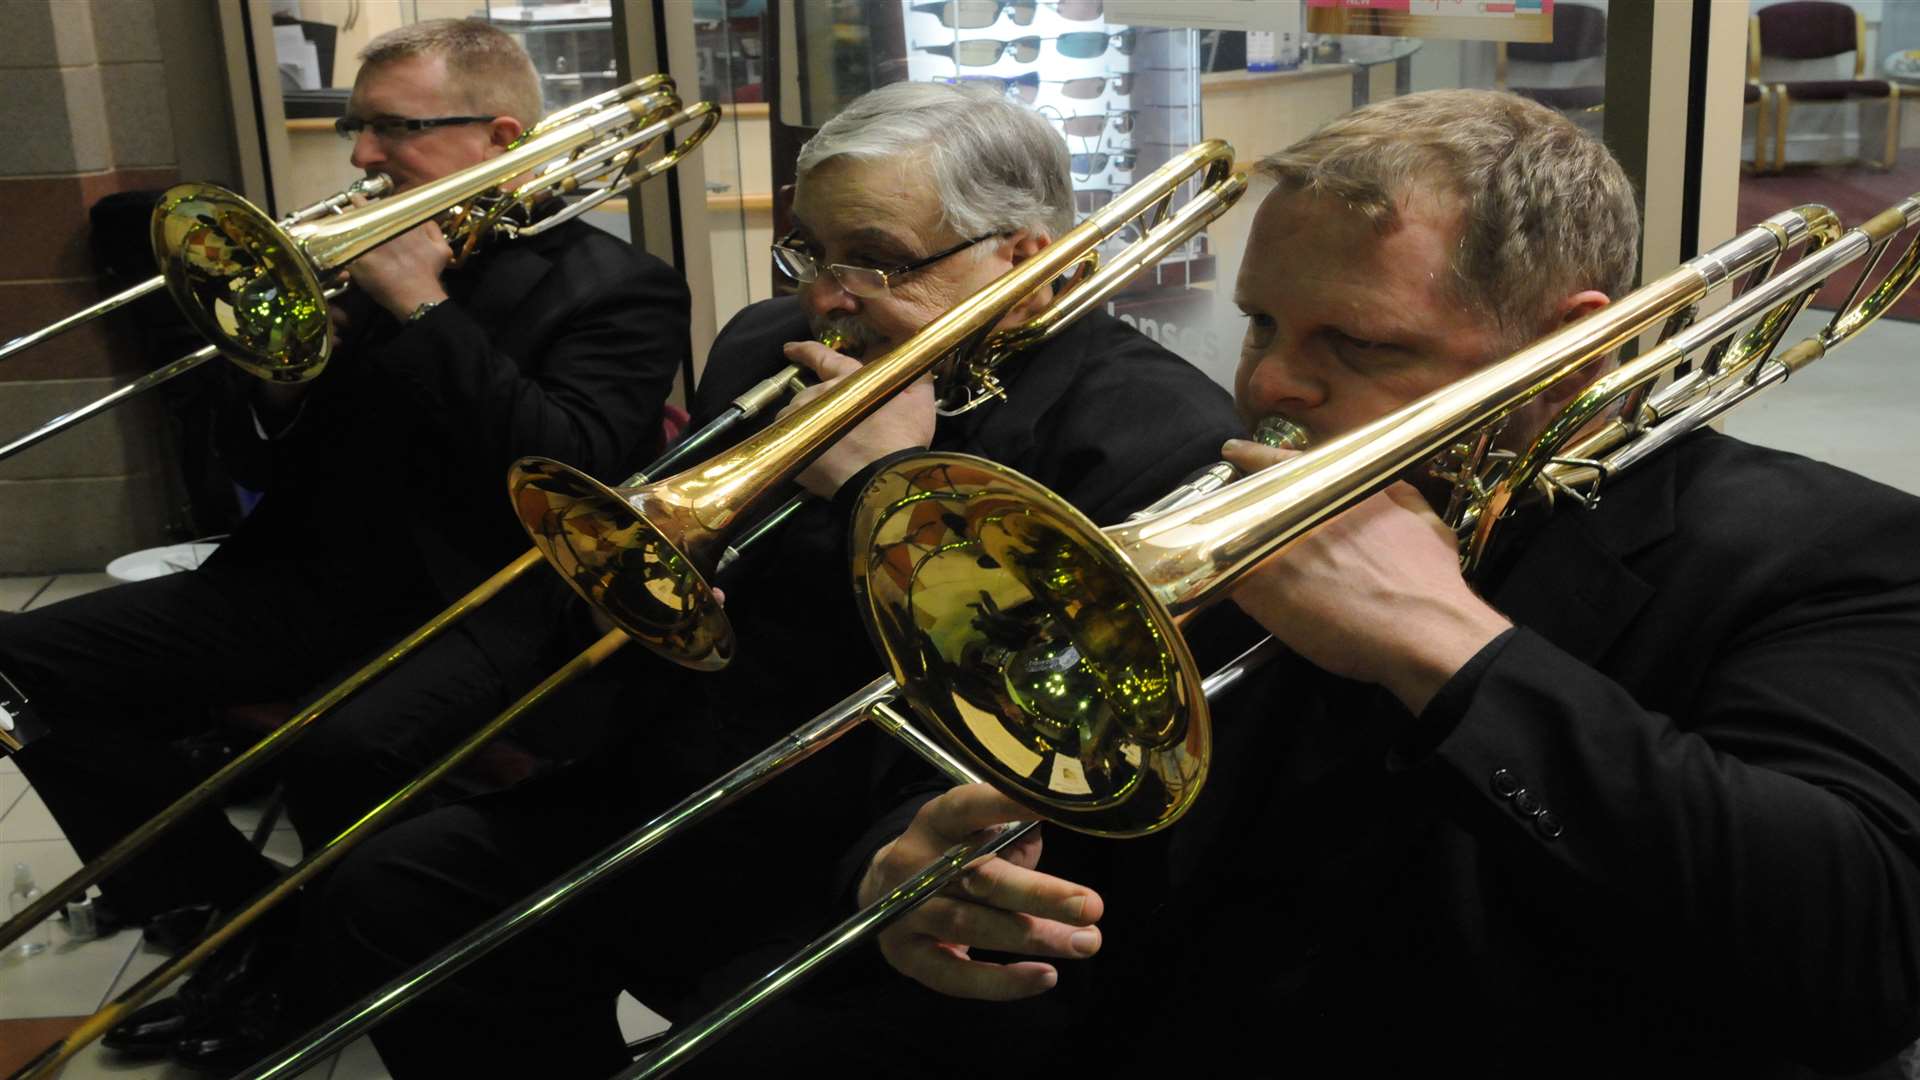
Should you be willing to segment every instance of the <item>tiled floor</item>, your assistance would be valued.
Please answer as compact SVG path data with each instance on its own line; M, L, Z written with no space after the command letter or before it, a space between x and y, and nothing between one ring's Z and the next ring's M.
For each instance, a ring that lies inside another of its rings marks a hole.
M124 930L110 937L83 943L70 941L61 922L49 926L50 949L23 959L9 950L0 959L0 1057L17 1057L48 1043L51 1037L29 1035L28 1020L87 1016L158 967L166 956L141 942L138 930ZM79 868L80 862L47 809L10 758L0 759L0 890L11 886L14 865L26 863L40 887L52 886ZM105 574L70 574L56 576L0 577L0 618L112 584ZM189 1080L201 1075L164 1062L129 1062L95 1044L82 1051L61 1073L63 1080ZM312 1080L385 1080L388 1076L370 1042L362 1038L304 1075ZM624 994L618 1011L628 1039L638 1039L663 1029L664 1021ZM266 853L289 866L301 858L298 837L283 817L269 838ZM227 810L236 827L250 833L261 817L259 805L240 805ZM30 1046L16 1046L14 1040L35 1039Z
M1790 449L1835 463L1912 492L1920 493L1920 429L1903 407L1920 399L1920 324L1888 322L1728 416L1726 430L1748 440ZM140 944L137 931L124 931L108 939L81 944L66 941L63 928L54 927L52 949L25 960L0 960L0 1050L9 1049L9 1024L18 1033L29 1018L80 1017L90 1013L159 964L163 957ZM58 881L80 865L45 808L10 761L0 758L0 871L10 882L12 865L25 862L43 887ZM104 574L0 577L0 612L23 611L109 584ZM95 1045L81 1054L65 1071L66 1080L101 1078L184 1080L190 1074L170 1065L121 1062ZM370 1044L363 1039L308 1074L320 1080L358 1080L387 1076ZM662 1022L630 998L622 998L622 1023L631 1038L660 1029ZM273 833L268 852L289 863L299 856L297 836L284 823ZM1812 311L1796 325L1790 341L1811 332L1825 317ZM258 808L238 807L229 813L243 829L257 821Z

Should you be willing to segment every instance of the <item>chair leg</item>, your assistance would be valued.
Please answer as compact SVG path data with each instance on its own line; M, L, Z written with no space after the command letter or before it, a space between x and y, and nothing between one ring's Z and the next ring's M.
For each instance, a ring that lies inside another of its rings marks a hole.
M1784 86L1775 86L1775 127L1774 168L1776 172L1784 170L1787 122L1790 100Z
M1879 166L1884 170L1892 170L1897 164L1901 129L1900 131L1899 87L1889 81L1888 85L1889 93L1887 101L1886 124L1885 157Z

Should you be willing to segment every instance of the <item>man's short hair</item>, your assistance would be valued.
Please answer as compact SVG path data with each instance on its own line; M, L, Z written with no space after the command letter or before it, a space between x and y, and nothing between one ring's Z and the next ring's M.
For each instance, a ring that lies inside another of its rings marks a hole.
M1411 192L1422 191L1456 200L1462 211L1461 235L1452 262L1458 299L1485 312L1516 347L1551 328L1558 299L1591 288L1617 299L1631 289L1639 245L1638 213L1631 182L1605 147L1554 110L1515 95L1498 91L1444 90L1393 98L1338 117L1302 140L1262 161L1257 170L1286 190L1337 199L1370 218L1383 233L1397 226L1399 205Z
M919 159L942 207L945 222L963 238L1028 229L1056 239L1073 226L1074 210L1068 153L1064 140L1046 119L985 88L925 82L903 82L886 85L857 98L832 118L800 149L795 172L800 182L825 162L842 157L858 160Z
M395 29L372 39L359 55L364 68L418 56L437 55L444 57L449 78L445 90L450 106L475 115L508 116L531 128L544 114L540 78L526 52L511 35L479 18L426 20Z

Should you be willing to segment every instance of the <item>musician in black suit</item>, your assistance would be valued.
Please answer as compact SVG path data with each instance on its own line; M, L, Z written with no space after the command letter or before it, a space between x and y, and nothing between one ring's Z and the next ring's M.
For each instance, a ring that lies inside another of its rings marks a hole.
M614 479L658 448L662 403L688 350L688 290L667 265L596 229L573 221L532 239L492 241L458 267L436 225L424 224L353 262L352 288L333 311L339 342L327 369L308 385L284 386L233 376L218 440L236 478L266 493L253 513L201 570L118 587L0 621L0 667L27 693L52 730L19 753L19 764L83 858L96 855L185 791L193 778L165 743L202 720L205 708L309 700L527 548L504 493L506 467L525 453L552 454ZM501 599L502 609L457 629L324 720L288 757L287 806L311 851L517 694L538 675L564 608L554 581L527 580ZM357 167L390 175L401 192L500 154L540 115L539 78L513 38L483 22L440 20L392 31L369 44L345 121ZM256 892L279 872L212 808L188 821L102 884L107 903L132 922L196 901L226 907Z
M1220 440L1238 429L1228 395L1202 373L1111 316L1094 312L1000 370L1007 397L958 416L937 416L933 386L921 382L879 409L799 478L816 499L719 578L739 644L730 667L693 676L632 646L622 654L628 693L613 720L630 734L625 746L536 783L428 813L377 837L343 863L312 912L297 989L314 990L301 1015L309 1023L418 961L882 673L853 606L847 567L847 501L877 459L928 445L970 450L1039 476L1096 519L1116 522L1216 457ZM611 1008L622 986L669 1016L694 1016L701 992L740 981L732 966L762 940L826 925L831 857L864 825L877 741L857 731L713 821L660 848L622 876L380 1024L372 1037L396 1077L472 1072L601 1075L628 1059ZM903 82L866 94L825 125L799 156L794 234L780 238L779 261L804 284L800 296L756 304L737 315L718 337L694 403L697 423L791 360L831 381L874 359L1068 230L1073 214L1066 147L1044 119L995 95ZM1006 326L1028 319L1050 299L1046 290L1007 316ZM843 355L811 341L829 328L846 335ZM505 999L513 1000L511 1024L496 1023ZM816 387L796 397L794 410L824 391Z
M1418 474L1360 503L1240 582L1232 599L1290 650L1283 660L1216 702L1217 768L1192 814L1158 837L1112 845L1047 828L881 934L880 955L922 987L872 971L747 1025L685 1072L721 1076L825 1046L849 1074L912 1064L919 1075L1057 1075L1063 1067L1143 1075L1385 1075L1452 1067L1507 1076L1804 1076L1814 1069L1900 1076L1892 1056L1920 1030L1920 563L1920 500L1826 466L1703 431L1616 479L1592 512L1573 504L1521 514L1471 581L1459 571L1455 538L1428 506L1438 489ZM1261 206L1235 298L1249 320L1236 394L1245 415L1285 415L1322 439L1344 433L1604 304L1626 286L1637 248L1631 187L1604 150L1551 111L1505 95L1449 91L1401 98L1349 114L1261 166L1278 185ZM986 787L926 783L855 847L849 891L869 902L955 841L994 823L1033 816ZM1523 444L1558 400L1517 415L1500 444ZM1255 469L1284 454L1236 441L1227 457ZM946 1055L958 1032L991 1032L991 1043Z

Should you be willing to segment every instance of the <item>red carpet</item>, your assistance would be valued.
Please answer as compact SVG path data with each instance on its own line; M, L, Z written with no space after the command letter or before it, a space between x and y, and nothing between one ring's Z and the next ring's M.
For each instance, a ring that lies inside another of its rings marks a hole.
M1868 166L1795 166L1780 174L1742 174L1739 196L1738 226L1744 229L1772 214L1805 203L1821 203L1836 211L1845 225L1853 226L1909 195L1920 193L1920 150L1903 151L1897 168L1883 172ZM1815 306L1831 308L1840 304L1857 274L1851 269L1836 276L1815 300ZM1889 312L1889 316L1920 321L1920 287L1914 288ZM1911 237L1902 238L1882 262L1891 263Z

